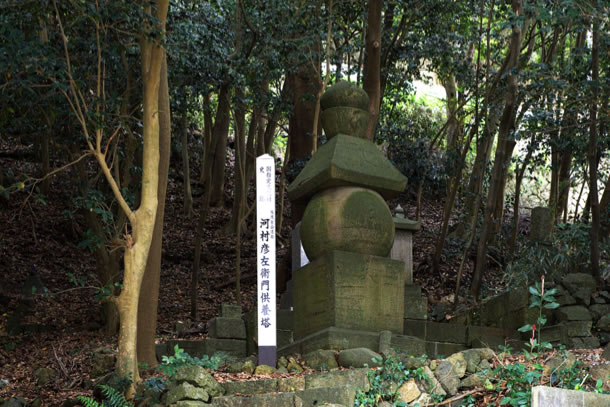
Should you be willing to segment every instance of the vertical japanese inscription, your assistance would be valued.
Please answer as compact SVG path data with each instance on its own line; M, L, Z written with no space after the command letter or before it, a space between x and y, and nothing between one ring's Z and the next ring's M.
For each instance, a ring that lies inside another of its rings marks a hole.
M257 174L256 180L257 200L257 290L258 316L257 320L258 328L259 363L275 366L276 360L276 283L275 279L276 271L276 246L275 223L275 162L272 156L266 154L257 158L256 162Z

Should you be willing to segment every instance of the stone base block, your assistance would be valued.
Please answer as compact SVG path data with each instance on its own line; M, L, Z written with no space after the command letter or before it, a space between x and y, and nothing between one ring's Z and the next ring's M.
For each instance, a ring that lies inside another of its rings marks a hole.
M405 318L427 320L427 307L428 303L427 298L421 295L421 288L419 285L415 285L407 284L405 287Z
M247 356L246 349L246 340L229 339L207 338L205 341L205 346L206 354L211 355L217 352L223 352L238 357L243 357Z
M278 350L278 355L305 354L318 349L326 349L339 350L363 347L376 350L379 346L379 333L375 332L351 330L339 328L331 327L300 339L289 345L282 347ZM425 353L425 344L423 340L405 335L392 335L390 347L396 349L400 352L407 352L412 355L419 356Z
M441 356L446 357L458 352L468 349L464 344L442 342L426 341L426 355L432 358L436 358L437 356Z
M606 407L610 405L610 395L579 391L561 389L552 387L540 386L532 387L532 407L552 407L559 406L582 407Z
M211 338L232 339L246 339L246 329L244 321L240 318L236 319L224 317L218 317L208 321L208 333Z
M388 330L399 335L403 332L405 276L403 263L383 257L340 251L333 251L296 271L293 276L294 286L293 298L294 306L295 338L302 338L330 327L377 332Z
M242 311L241 306L234 304L221 304L220 307L220 316L225 318L240 319L241 319Z

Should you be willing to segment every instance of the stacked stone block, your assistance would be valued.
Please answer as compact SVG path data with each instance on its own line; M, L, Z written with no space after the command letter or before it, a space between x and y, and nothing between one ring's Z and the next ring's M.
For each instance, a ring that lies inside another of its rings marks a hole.
M239 305L227 304L220 305L220 316L208 321L208 337L206 340L206 353L211 355L217 352L225 352L235 356L246 356L246 326L244 321L241 316L241 308Z

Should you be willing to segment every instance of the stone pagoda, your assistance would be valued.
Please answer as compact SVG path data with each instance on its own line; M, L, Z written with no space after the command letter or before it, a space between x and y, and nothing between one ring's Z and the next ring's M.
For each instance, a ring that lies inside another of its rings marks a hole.
M330 87L321 98L321 121L328 139L327 143L321 146L288 189L288 196L293 203L307 204L300 226L302 244L310 263L295 272L293 276L294 338L299 351L306 352L315 348L339 349L348 347L374 345L380 331L389 331L396 335L403 334L404 314L405 266L403 262L388 258L394 242L395 226L391 212L385 200L403 191L407 180L365 136L369 115L367 110L369 98L365 91L355 85L342 81Z

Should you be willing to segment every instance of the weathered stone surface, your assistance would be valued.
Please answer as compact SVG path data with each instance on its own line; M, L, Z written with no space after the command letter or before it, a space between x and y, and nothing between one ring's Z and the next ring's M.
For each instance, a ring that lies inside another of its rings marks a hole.
M475 373L478 366L481 360L480 352L476 349L470 349L462 352L463 357L466 362L466 368L467 372L471 373Z
M472 374L465 377L465 378L460 381L459 388L470 388L474 387L481 386L485 383L485 378L476 374Z
M338 387L350 385L361 389L366 392L370 390L370 385L367 373L370 370L367 368L363 368L359 369L342 370L325 373L318 373L305 376L305 385L306 389L329 387Z
M462 344L451 343L441 342L436 342L426 341L426 349L425 354L440 358L449 355L462 351L466 349L466 345Z
M405 287L405 318L409 319L422 320L427 320L427 308L428 302L426 297L422 296L421 291L421 287L418 285L409 284L407 280L407 284Z
M563 323L566 327L568 336L572 337L575 336L591 336L592 321L568 321Z
M418 398L422 394L416 383L414 379L411 379L400 386L397 391L397 401L406 403L410 403Z
M203 407L207 405L207 404L201 401L189 400L180 400L175 403L175 407Z
M305 383L305 377L294 376L296 377L291 377L278 379L278 392L294 392L303 390L306 388Z
M540 386L536 386L532 388L532 407L554 407L559 406L582 407L607 407L610 403L610 395L600 394L589 392L578 391L561 389L552 387Z
M403 226L403 221L408 221L405 219L400 219L395 217L393 218L395 229L395 236L390 254L390 258L404 262L405 266L405 280L407 285L413 284L413 233L411 230L399 229L398 226Z
M237 319L222 317L218 317L208 321L208 333L211 338L232 339L246 339L246 329L244 321L241 319Z
M551 235L554 222L553 212L551 208L547 207L536 207L532 209L531 214L530 241L539 242L545 242L550 240Z
M569 348L576 349L592 349L600 347L600 343L598 337L589 336L591 337L577 337L569 338L567 345Z
M593 288L583 287L579 288L572 294L575 299L577 303L582 304L588 307L591 303L591 299L593 291Z
M443 396L447 394L441 383L437 379L434 373L428 366L424 366L422 371L427 378L419 381L420 388L423 392L437 394Z
M6 400L0 404L0 407L24 407L28 404L26 400L20 397L13 397L7 400Z
M604 349L603 354L602 352L602 357L603 357L608 361L610 362L610 344L608 344Z
M557 294L554 296L556 300L556 302L560 304L561 306L572 305L576 303L576 299L570 295L569 291L561 286L560 284L559 286L555 288L557 289Z
M229 396L213 398L209 406L214 407L292 407L296 407L294 393L276 393L272 394L263 394L243 397Z
M548 326L543 326L541 334L542 341L547 342L557 343L561 343L565 344L568 339L568 331L566 323L560 323L560 324ZM582 322L580 321L573 321L576 322Z
M246 357L246 340L233 339L207 338L205 341L205 354L212 355L217 352L224 352L237 357Z
M309 260L313 261L334 250L340 250L384 257L388 255L392 247L394 236L394 226L391 213L385 201L377 192L359 187L346 187L329 188L317 194L309 201L301 222L301 233L302 243Z
M603 391L610 391L610 362L599 364L600 365L591 366L590 371L591 377L595 383L599 379L601 379L603 384Z
M582 288L589 288L593 290L595 289L597 284L595 280L591 274L583 273L571 273L564 276L561 282L563 286L567 288L569 292L573 295L578 290Z
M239 373L241 372L251 374L253 373L255 368L256 368L255 362L251 360L247 360L243 361L237 361L232 363L227 366L227 371L230 373Z
M467 338L467 327L463 325L451 324L428 321L427 323L426 340L430 341L445 342L461 344L466 344Z
M457 375L460 378L464 377L467 367L467 363L462 352L460 352L452 355L447 358L448 361L452 364Z
M294 289L295 338L299 339L329 327L333 327L374 332L386 330L401 334L403 330L404 300L404 273L402 263L387 258L340 251L332 251L327 255L298 270L293 274Z
M330 403L339 404L345 406L353 406L356 392L355 386L342 386L340 387L331 387L308 389L294 393L295 399L295 405L300 405L297 403L302 403L301 406L321 406L325 403Z
M379 333L379 353L383 355L387 355L391 353L392 351L391 345L392 333L389 331L383 331Z
M243 381L227 382L223 382L222 385L226 395L239 394L259 394L275 392L279 391L278 388L278 379L269 379L267 380Z
M347 349L340 352L338 357L338 361L341 366L347 368L353 367L357 368L368 367L376 367L381 366L381 362L379 361L382 357L377 353L367 348L355 348L353 349Z
M583 306L579 305L572 305L574 306L559 307L555 312L555 317L560 321L588 321L592 319L591 314L588 309Z
M335 352L331 350L316 350L304 355L303 360L305 361L306 365L315 370L330 370L338 367Z
M204 389L196 387L186 382L184 382L177 385L170 386L169 390L166 394L166 403L171 404L175 403L181 400L200 400L206 403L210 398L208 394Z
M220 307L220 316L226 318L237 319L241 319L242 314L242 310L240 305L232 304L221 304Z
M605 315L609 315L610 313L610 304L594 304L589 307L589 310L591 313L593 320L596 321L598 320Z
M202 367L197 365L187 365L179 368L176 372L174 379L177 383L187 382L203 389L212 397L220 396L224 394L224 389L214 378L211 374Z
M289 372L293 372L300 373L304 370L303 369L302 367L295 358L291 357L288 360L287 366L286 367Z
M489 361L483 358L477 367L476 371L477 373L481 372L485 373L485 372L489 373L492 371L493 367Z
M360 87L350 82L342 80L335 83L326 90L320 99L320 105L322 110L338 106L348 106L364 110L368 110L369 97L367 93Z
M596 328L599 330L606 331L610 331L610 314L606 314L599 319L596 324Z
M456 372L453 366L449 361L445 360L441 360L438 364L434 374L437 379L441 384L444 390L451 396L456 395L460 381Z
M366 138L366 133L369 117L368 111L352 107L342 106L327 108L321 112L320 117L324 131L328 139L335 137L338 133L360 138Z
M276 368L274 367L262 364L257 366L254 372L254 374L270 375L276 372Z
M38 385L43 386L47 384L48 383L53 382L56 378L56 373L53 369L49 368L40 368L36 369L35 374L37 381Z
M507 339L515 339L521 342L518 332L513 331L503 328L485 327L472 325L468 327L468 332L467 345L474 348L492 348L497 349L499 345L505 345Z
M288 188L288 195L291 201L306 201L317 192L331 187L346 186L358 186L371 189L378 192L386 199L404 191L407 179L388 161L380 150L371 142L365 139L339 134L318 149L316 153Z

